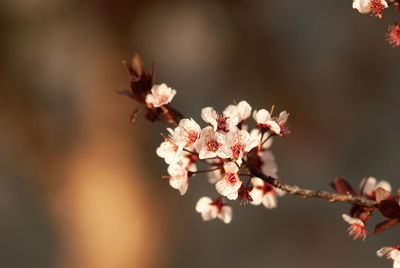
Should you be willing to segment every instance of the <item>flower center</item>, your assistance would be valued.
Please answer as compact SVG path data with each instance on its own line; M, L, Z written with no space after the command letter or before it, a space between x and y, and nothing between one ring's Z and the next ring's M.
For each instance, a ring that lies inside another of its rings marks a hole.
M217 120L217 131L221 131L228 132L227 126L227 122L226 122L228 118L223 116L217 115L216 122Z
M192 130L188 131L187 132L187 136L190 144L194 143L194 141L195 143L198 137L198 133L196 131Z
M211 139L206 142L206 143L208 151L215 152L218 150L221 145L219 142L214 139Z
M388 31L386 34L386 38L389 43L395 47L399 47L400 45L400 28L398 24L392 24L394 25L389 25Z
M233 157L236 159L238 159L241 153L244 149L244 145L240 143L236 143L232 148L231 146Z
M158 99L158 104L160 105L166 102L168 102L169 96L167 95L160 95Z
M382 17L382 13L381 11L386 8L385 7L382 3L381 0L372 0L369 7L370 11L371 12L377 16L377 17L381 18Z

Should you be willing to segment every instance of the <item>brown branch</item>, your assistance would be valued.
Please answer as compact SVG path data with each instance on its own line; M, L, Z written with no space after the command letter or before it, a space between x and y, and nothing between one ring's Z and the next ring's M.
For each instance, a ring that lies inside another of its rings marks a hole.
M330 202L344 202L370 208L377 208L377 204L375 201L361 197L350 195L343 195L329 192L325 191L305 189L299 188L301 187L289 185L283 182L278 179L268 176L251 167L249 167L252 174L253 175L286 192L293 195L297 195L306 198L319 198L328 200Z

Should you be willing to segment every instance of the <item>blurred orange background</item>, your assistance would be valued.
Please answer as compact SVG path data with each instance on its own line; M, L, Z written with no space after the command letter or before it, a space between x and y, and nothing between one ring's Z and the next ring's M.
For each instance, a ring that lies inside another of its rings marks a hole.
M346 177L355 187L365 175L389 180L395 189L399 187L399 105L400 49L393 49L383 40L387 25L399 18L393 9L385 11L382 20L351 10L351 0L333 1L260 1L127 1L8 0L0 2L0 22L2 33L0 40L0 108L0 267L75 267L79 268L170 267L391 267L391 263L374 255L380 247L400 243L399 227L377 236L373 235L373 224L383 219L378 213L369 225L370 235L364 243L350 240L340 215L350 208L345 204L330 204L321 200L305 200L289 196L281 199L278 209L269 211L261 207L233 205L234 217L232 224L226 225L218 221L203 223L193 207L200 196L214 194L214 188L199 176L191 183L188 193L182 197L163 180L167 166L154 154L166 125L150 123L141 117L134 127L129 124L130 114L136 104L114 93L117 89L128 88L128 76L120 60L130 60L134 52L139 52L148 68L156 60L156 83L164 82L179 91L172 103L175 107L199 122L201 107L212 106L220 111L232 101L246 99L255 109L268 108L274 103L279 111L285 109L291 113L290 124L293 133L285 140L275 139L273 147L277 160L280 178L289 183L311 188L329 189L329 183L337 176Z

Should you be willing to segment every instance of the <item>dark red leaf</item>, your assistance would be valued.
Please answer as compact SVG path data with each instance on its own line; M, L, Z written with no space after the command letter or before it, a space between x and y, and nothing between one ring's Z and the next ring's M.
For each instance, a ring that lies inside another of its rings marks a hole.
M397 225L400 221L400 219L399 218L395 218L393 219L387 220L376 225L375 230L374 229L375 234L378 234L384 231Z
M379 209L384 216L388 218L400 218L400 208L399 204L395 201L391 200L382 200L378 205Z
M349 195L350 194L354 196L358 196L358 194L347 181L342 178L336 178L332 186L339 194Z

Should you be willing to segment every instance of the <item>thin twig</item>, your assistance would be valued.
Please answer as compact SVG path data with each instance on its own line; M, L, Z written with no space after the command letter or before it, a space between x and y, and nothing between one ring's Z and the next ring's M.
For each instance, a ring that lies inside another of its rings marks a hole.
M325 191L305 189L295 186L290 185L283 182L278 179L268 176L257 170L255 168L249 167L251 172L254 176L259 178L280 189L290 194L300 196L304 198L319 198L328 200L330 202L344 202L358 205L371 208L376 208L378 204L374 201L366 198L350 195L345 195L337 194Z

